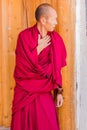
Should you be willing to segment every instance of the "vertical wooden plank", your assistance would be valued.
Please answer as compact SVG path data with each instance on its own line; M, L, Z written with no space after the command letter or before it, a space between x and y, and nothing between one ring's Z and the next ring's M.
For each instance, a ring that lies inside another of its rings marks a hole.
M4 1L6 0L2 1L2 58L3 56L2 61L2 98L3 102L2 103L3 107L3 111L2 124L4 121L4 117L6 120L7 116L7 105L5 104L7 104L6 100L8 99L4 97L7 97L7 92L6 94L7 90L7 84L6 86L7 82L6 73L7 66L7 62L6 53L5 53L7 49L6 47L8 47L6 45L7 41L6 32L7 34L6 27L6 23L7 19L6 14L7 10L6 1ZM4 9L5 7L6 11L5 13ZM5 107L5 111L4 109Z
M67 49L67 53L68 57L67 58L67 67L63 69L63 80L64 96L64 103L63 107L59 109L60 121L61 121L60 125L61 123L61 130L73 130L77 129L75 127L75 0L63 0L65 1L60 0L62 1L58 1L58 19L59 25L58 23L59 28L59 32L62 36L66 45Z
M1 74L2 66L2 61L1 63L2 59L1 61L2 57L2 9L1 11L2 7L2 1L0 1L0 19L1 17L0 24L0 125L2 125L2 72Z
M22 25L21 20L22 18L21 11L22 13L21 8L22 10L21 6L21 2L23 1L19 0L17 2L13 0L3 0L2 3L2 28L3 26L2 31L2 58L3 56L2 61L2 91L3 107L3 116L2 121L4 126L8 126L10 125L11 115L11 106L13 94L14 83L13 74L14 66L15 62L14 57L15 59L14 55L14 51L16 43L18 33L21 29L21 23Z

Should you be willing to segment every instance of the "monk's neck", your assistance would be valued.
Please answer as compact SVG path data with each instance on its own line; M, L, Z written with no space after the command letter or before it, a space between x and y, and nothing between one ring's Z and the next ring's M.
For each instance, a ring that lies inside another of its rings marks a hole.
M45 28L44 29L44 25L43 27L40 23L37 23L37 27L39 31L41 36L43 37L47 35L47 32Z

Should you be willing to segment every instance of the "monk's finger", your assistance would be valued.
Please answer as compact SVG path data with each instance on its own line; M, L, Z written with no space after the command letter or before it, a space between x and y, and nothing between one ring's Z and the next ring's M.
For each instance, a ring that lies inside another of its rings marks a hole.
M43 40L46 40L50 38L49 34L48 36L47 34L44 38L43 36Z
M51 42L47 42L49 43L45 44L45 48L46 47L51 44Z
M38 44L47 44L49 43L51 39L50 36L46 36L43 38L41 40L39 34L38 36ZM45 46L46 46L47 45L45 45Z
M57 106L60 107L62 106L63 102L63 97L62 99L58 99L57 102Z
M58 102L57 103L57 107L61 107L62 106L62 102L60 101Z
M59 103L60 107L61 106L63 105L63 101L62 99Z
M48 44L49 41L50 43L51 39L50 37L46 39L45 38L44 43Z

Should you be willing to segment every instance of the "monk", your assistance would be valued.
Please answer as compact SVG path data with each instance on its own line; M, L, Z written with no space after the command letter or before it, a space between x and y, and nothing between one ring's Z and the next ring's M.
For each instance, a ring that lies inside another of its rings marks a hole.
M45 3L38 6L35 12L36 24L31 27L26 29L19 33L15 52L16 56L16 63L15 67L14 74L15 83L13 104L12 109L12 113L11 130L60 130L59 125L58 116L56 106L61 107L63 103L62 88L62 77L61 70L66 64L66 51L64 43L60 35L55 31L54 30L57 23L57 14L55 10L50 4ZM56 92L56 102L55 102L52 91Z

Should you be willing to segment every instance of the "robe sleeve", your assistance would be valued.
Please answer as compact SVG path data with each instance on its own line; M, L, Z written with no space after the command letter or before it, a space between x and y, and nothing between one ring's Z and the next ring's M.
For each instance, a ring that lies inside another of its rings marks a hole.
M59 36L60 44L59 43L60 48L59 46L60 51L59 49L60 53L61 61L60 59L61 63L60 61L61 65L60 70L60 76L62 81L62 76L61 71L62 67L66 66L67 65L66 60L67 54L65 45L63 39L62 40L61 36L57 35ZM57 98L57 94L62 94L63 92L63 90L62 85L58 84L58 81L57 83L57 87L54 91L54 97L55 101Z
M61 40L61 48L62 46L61 51L62 51L61 56L61 67L63 67L67 65L66 62L66 60L67 54L65 45L62 39Z

